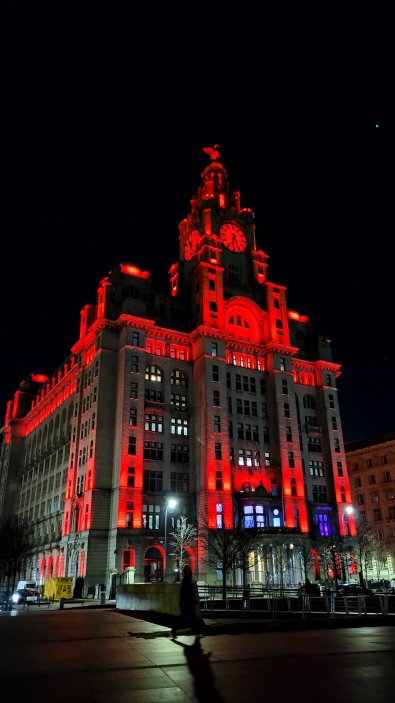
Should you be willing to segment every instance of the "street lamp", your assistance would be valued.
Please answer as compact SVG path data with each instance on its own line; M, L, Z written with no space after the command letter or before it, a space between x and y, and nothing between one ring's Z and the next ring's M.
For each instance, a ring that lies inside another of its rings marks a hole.
M166 569L167 553L166 554L167 547L167 523L168 509L172 510L176 507L177 503L177 500L173 498L169 498L166 506L165 513L164 535L164 547L165 563L165 567Z

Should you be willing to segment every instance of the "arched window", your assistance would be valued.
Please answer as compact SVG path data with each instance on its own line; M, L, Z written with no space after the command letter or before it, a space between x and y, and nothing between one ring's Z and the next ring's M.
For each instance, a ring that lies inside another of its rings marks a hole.
M154 365L150 365L146 367L145 372L145 380L147 380L160 383L162 382L162 371L158 366Z
M187 378L180 370L176 369L171 372L171 382L174 386L175 385L187 386Z
M248 322L243 316L239 315L232 315L229 320L229 323L235 325L242 327L249 328L250 326Z

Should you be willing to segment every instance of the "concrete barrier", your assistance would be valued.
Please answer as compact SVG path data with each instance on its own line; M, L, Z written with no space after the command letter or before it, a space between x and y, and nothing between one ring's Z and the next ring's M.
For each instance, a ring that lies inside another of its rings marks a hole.
M179 602L180 584L158 583L143 583L141 584L126 584L117 586L116 601L116 608L122 610L148 611L172 615L180 615Z

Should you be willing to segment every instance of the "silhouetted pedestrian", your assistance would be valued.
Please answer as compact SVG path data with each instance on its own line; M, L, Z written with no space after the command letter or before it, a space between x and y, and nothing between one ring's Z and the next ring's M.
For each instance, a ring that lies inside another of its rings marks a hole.
M192 569L188 563L183 570L183 576L180 588L180 598L179 602L181 614L181 622L179 628L172 627L172 637L176 637L177 630L184 626L190 626L193 632L197 637L202 636L205 628L205 624L202 617L198 589L197 585L192 576Z

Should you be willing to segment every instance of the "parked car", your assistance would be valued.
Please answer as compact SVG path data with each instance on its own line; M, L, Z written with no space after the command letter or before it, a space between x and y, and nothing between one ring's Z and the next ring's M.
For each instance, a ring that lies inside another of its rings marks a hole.
M309 583L302 585L298 588L298 595L302 595L305 593L311 596L324 596L330 594L330 589L320 583L316 582L314 583Z
M370 581L368 586L372 589L373 593L381 593L381 594L390 592L390 581L384 579L380 581Z
M22 589L18 589L11 595L10 600L11 604L15 605L16 604L21 604L33 602L37 602L37 598L38 598L36 590L32 590L26 588Z
M348 582L346 583L342 583L338 584L338 586L336 594L339 596L348 596L369 595L373 595L373 589L365 587L355 582Z
M2 610L6 610L8 606L10 596L9 595L8 591L0 591L0 607Z

